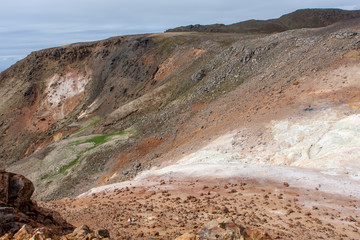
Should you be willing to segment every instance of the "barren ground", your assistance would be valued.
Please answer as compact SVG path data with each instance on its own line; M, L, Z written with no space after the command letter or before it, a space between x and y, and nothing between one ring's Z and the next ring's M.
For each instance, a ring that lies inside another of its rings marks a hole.
M180 171L170 171L166 174L159 171L158 175L144 174L133 181L121 183L107 188L97 189L98 193L89 193L75 199L66 199L40 204L58 211L68 221L76 226L87 224L94 228L109 228L114 239L173 239L186 232L192 231L196 232L206 223L213 219L228 218L244 226L252 226L268 232L272 238L279 239L356 239L360 238L359 227L360 208L359 199L360 194L356 184L351 185L349 179L343 178L337 179L338 185L334 185L334 192L340 193L330 193L329 185L333 176L327 176L317 172L306 170L268 168L265 172L265 166L250 166L249 169L237 166L202 165L198 166L179 166ZM296 177L291 180L291 173L297 173ZM326 185L318 184L317 181L323 181ZM260 176L256 177L256 171L261 172ZM227 172L229 177L220 177ZM282 171L286 170L287 174L281 175Z

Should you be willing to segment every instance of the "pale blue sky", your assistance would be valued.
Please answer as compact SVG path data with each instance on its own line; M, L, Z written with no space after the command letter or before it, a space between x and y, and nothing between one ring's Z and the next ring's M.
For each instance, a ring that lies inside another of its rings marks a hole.
M114 36L132 34L162 32L169 28L192 24L206 24L221 23L228 24L250 19L264 19L277 18L284 14L303 8L331 8L356 9L360 8L359 0L304 0L300 1L284 0L254 0L250 1L236 0L190 0L174 1L164 0L146 1L134 0L130 1L116 0L60 0L0 0L1 5L0 16L0 71L2 71L31 52L45 48L63 45L76 42L99 40Z

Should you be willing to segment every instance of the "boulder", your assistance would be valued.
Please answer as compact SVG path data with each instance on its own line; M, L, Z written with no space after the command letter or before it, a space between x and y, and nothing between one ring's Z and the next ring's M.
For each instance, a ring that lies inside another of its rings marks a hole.
M107 229L99 229L94 232L86 225L82 225L74 230L74 232L69 234L64 237L64 240L66 239L69 240L85 240L90 239L95 240L106 239L110 239L110 235Z
M13 239L30 239L32 235L32 231L33 229L29 226L25 224L24 224L20 230L13 236Z
M14 233L18 231L21 226L19 223L24 221L26 222L24 214L20 214L21 210L27 211L29 205L30 199L34 191L34 187L31 181L24 177L24 176L13 173L6 172L4 169L0 169L0 236L1 236L7 233Z
M186 233L176 238L175 240L199 240L199 236L196 236L196 234L190 233Z
M18 220L15 209L11 207L0 207L0 236L1 236L7 233L13 233L19 230L21 226L15 222Z
M58 213L38 207L35 202L31 201L31 197L34 191L34 185L30 180L21 175L13 173L7 172L3 169L0 169L0 240L7 239L30 239L26 236L31 236L35 239L44 239L49 238L52 234L63 235L67 234L73 230L73 226L67 223L62 219Z
M214 220L204 225L203 227L198 234L201 240L202 239L239 239L242 235L242 231L244 228L239 225L236 224L232 221L228 219L217 219L219 220Z
M197 234L191 233L186 233L175 239L180 240L190 240L211 239L234 239L257 240L271 240L271 237L266 233L254 228L245 228L241 225L237 224L230 219L224 218L219 218L221 219L214 220L207 223L201 228Z
M51 229L47 227L34 228L29 225L25 224L15 234L9 233L2 236L0 240L29 240L27 239L40 240L54 239L67 240L110 240L110 236L107 230L103 229L97 230L95 234L90 228L85 225L79 227L74 230L74 232L67 235L60 234L55 232Z
M98 229L97 231L96 229L95 235L100 238L110 238L110 235L107 229Z
M23 208L30 200L33 193L35 189L33 183L28 179L21 175L16 174L7 172L3 169L0 169L0 201L5 204L19 208Z
M201 81L205 76L205 71L203 70L199 70L199 71L193 74L191 78L192 80L192 81L196 82L196 83Z

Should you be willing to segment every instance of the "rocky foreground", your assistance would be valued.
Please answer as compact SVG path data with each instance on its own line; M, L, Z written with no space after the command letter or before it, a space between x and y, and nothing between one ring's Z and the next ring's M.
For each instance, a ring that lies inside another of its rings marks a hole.
M305 184L295 182L295 178L314 180L310 175L302 177L293 174L293 181L284 182L282 174L278 174L272 179L261 176L249 176L253 170L248 167L249 175L228 176L222 175L220 167L212 173L207 166L199 170L203 175L196 174L196 172L187 167L188 175L175 170L158 175L148 175L133 181L123 183L91 191L77 198L40 203L40 205L58 211L64 219L77 226L85 223L94 228L107 228L114 239L241 239L237 234L247 232L254 238L244 238L247 239L359 239L360 235L359 206L359 198L345 193L329 193L321 183L305 187ZM231 166L226 166L229 174ZM230 235L239 237L226 238Z
M319 183L314 189L300 187L292 182L282 182L283 176L274 181L263 177L235 176L221 177L220 169L210 178L192 173L192 177L176 172L157 175L146 175L140 179L90 191L75 199L65 199L49 202L33 202L30 198L34 190L33 184L25 177L0 169L0 240L21 239L60 239L64 240L87 239L120 239L238 239L358 239L360 235L359 206L359 197L346 194L330 193ZM211 173L205 166L202 170ZM90 228L99 230L94 232ZM311 175L308 179L313 180Z
M74 227L62 219L57 212L40 207L35 202L30 200L30 198L34 191L34 187L31 181L21 175L7 172L3 169L0 169L0 240L51 239L71 240L84 239L110 239L110 235L107 229L101 228L94 232L86 225L81 225L74 230ZM213 220L202 227L198 225L194 224L194 230L183 234L177 238L178 232L174 234L175 228L169 228L171 225L162 220L161 225L152 225L152 230L150 235L143 232L144 228L149 227L148 224L141 225L140 217L134 214L140 214L142 206L133 205L132 203L136 203L136 195L131 198L125 197L125 205L119 204L115 207L114 202L98 206L96 201L86 202L80 203L85 212L81 214L83 220L87 219L91 224L98 223L107 225L115 233L116 239L161 239L165 238L188 239L254 239L263 240L272 239L269 235L254 228L246 228L241 225L236 224L229 214L231 212L225 207L218 207L214 208L215 213L218 209L219 218ZM75 215L71 209L73 204L67 204L63 206L56 203L42 203L42 205L48 205L54 209L61 206L60 210L67 212L66 216L71 216L75 219L80 217L79 213ZM111 220L116 221L115 215L117 215L119 220L123 213L129 214L123 224L110 224ZM190 208L196 206L196 202L200 203L195 196L188 196L184 203L194 203L189 205ZM166 206L162 210L162 216L167 216L174 213L174 209L171 209ZM153 216L158 216L157 207L151 206L143 212L151 211ZM126 206L135 206L138 208L128 213ZM157 193L152 192L143 196L147 200ZM127 187L124 191L131 194L121 194L130 196L133 192ZM186 227L188 222L180 222L179 227ZM167 197L171 195L166 191L162 191L162 195ZM155 230L159 227L166 230L160 232ZM181 198L177 197L176 202L181 203ZM198 216L192 215L194 220L199 217ZM96 212L92 211L99 210L99 206L103 210ZM165 185L164 180L159 185ZM199 208L194 214L201 211ZM188 227L183 229L189 230L192 229ZM94 194L93 199L98 198ZM201 231L195 231L198 227ZM94 214L89 217L88 213ZM120 190L115 193L124 192ZM98 197L103 198L103 194ZM183 212L179 209L178 213Z
M23 176L13 173L6 172L4 169L0 169L0 240L17 240L34 239L38 240L47 239L61 239L65 240L86 239L109 239L109 235L108 231L104 229L100 229L95 232L91 231L87 226L81 226L74 230L74 227L62 219L59 214L51 210L39 207L35 202L30 200L31 197L34 191L34 187L32 182Z

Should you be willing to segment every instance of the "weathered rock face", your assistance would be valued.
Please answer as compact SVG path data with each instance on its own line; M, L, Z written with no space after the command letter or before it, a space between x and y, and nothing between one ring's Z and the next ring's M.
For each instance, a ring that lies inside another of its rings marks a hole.
M57 213L38 207L35 202L31 202L31 197L34 191L33 183L28 179L21 175L13 173L7 172L3 169L0 169L0 236L7 234L4 239L12 239L12 236L21 229L23 229L21 237L15 239L28 239L23 232L29 228L45 228L44 232L52 232L58 234L66 234L74 228L70 224L66 223ZM29 225L27 228L21 227L25 224Z
M21 175L16 174L7 172L3 169L0 169L0 202L4 202L2 203L19 208L24 208L29 201L34 191L34 186L30 180Z
M38 228L34 229L28 225L24 225L16 234L6 234L0 238L0 240L18 240L39 239L41 240L46 239L50 239L73 240L84 240L91 239L93 240L110 239L110 236L107 230L101 229L94 232L90 228L85 225L79 227L74 230L74 232L64 236L60 236L52 232L47 228L41 227L43 228Z
M110 237L109 232L105 229L99 229L94 232L88 226L84 225L75 229L73 233L67 235L66 238L66 239L73 240L84 239L82 240L91 239L95 239L93 240L102 239L110 239Z

